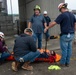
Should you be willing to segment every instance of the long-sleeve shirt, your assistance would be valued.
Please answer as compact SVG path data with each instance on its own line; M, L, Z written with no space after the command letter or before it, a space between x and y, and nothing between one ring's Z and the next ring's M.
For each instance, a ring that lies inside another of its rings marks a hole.
M16 37L14 48L15 49L13 49L15 57L20 57L25 55L29 53L30 52L35 52L37 50L35 41L34 41L33 37L26 34L24 34L20 35L17 39Z
M0 53L2 53L7 50L5 49L7 48L3 47L4 45L2 41L0 39Z

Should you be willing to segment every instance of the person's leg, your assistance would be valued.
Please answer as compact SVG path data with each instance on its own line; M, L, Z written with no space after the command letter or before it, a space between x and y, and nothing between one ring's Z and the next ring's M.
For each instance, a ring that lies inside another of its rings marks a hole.
M60 41L60 45L62 52L62 57L60 61L60 64L65 64L66 62L67 52L68 42L65 41L65 37L67 37L63 35L62 37L61 35Z
M23 58L25 63L23 64L22 68L25 70L33 70L33 67L28 65L31 63L29 62L33 62L40 54L40 52L38 51L34 52L31 52L24 56Z
M50 39L49 31L48 30L45 34L44 32L45 36L45 37L47 40Z
M41 49L42 47L42 33L38 33L38 49Z
M10 56L10 54L5 52L3 53L2 54L0 60L1 61L3 61Z
M32 37L33 37L35 42L37 42L37 34L35 32Z
M34 52L31 52L21 58L25 59L24 60L24 62L31 61L29 62L33 62L40 54L40 52L38 51Z
M68 43L68 48L67 53L66 64L67 66L70 62L70 58L72 54L72 42L74 38L74 35L71 35L70 40Z

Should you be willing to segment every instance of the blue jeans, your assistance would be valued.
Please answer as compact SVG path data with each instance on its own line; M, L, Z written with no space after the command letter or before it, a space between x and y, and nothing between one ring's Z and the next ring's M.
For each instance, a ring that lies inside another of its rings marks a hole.
M74 38L74 34L70 34L70 37L69 37L66 35L62 35L60 38L60 45L62 52L62 57L60 61L61 64L67 64L65 63L69 64L70 62L70 58L72 54L72 42Z
M29 62L27 61L32 62L34 62L36 58L40 55L40 52L38 51L34 52L31 52L27 54L22 57L18 58L14 58L16 59L16 61L20 62L20 58L24 59L23 60L23 62Z
M47 40L50 36L49 33L49 32L48 30L46 33L44 33L46 37Z
M33 37L36 43L37 41L38 38L38 49L41 49L42 47L42 33L34 33Z
M10 56L10 54L6 52L3 52L0 59L0 62L3 61Z

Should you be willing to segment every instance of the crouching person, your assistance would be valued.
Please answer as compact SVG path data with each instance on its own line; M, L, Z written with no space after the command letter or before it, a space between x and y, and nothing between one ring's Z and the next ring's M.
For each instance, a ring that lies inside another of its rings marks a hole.
M5 43L4 37L4 33L2 32L0 32L0 64L3 62L5 62L3 61L11 55L7 52L7 47Z
M18 37L17 37L15 41L14 50L13 49L14 53L14 56L16 60L16 62L13 62L12 65L12 70L17 71L18 71L18 67L20 63L25 63L22 65L22 69L27 70L33 70L33 67L28 65L35 60L42 52L41 50L41 52L38 50L37 50L35 42L32 36L33 32L32 29L28 28L27 27L24 31L24 34L22 34Z

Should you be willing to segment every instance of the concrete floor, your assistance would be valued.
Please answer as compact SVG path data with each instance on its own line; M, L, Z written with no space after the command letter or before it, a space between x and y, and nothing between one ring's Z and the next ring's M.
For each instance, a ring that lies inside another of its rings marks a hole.
M73 45L73 53L71 58L71 62L69 67L62 67L62 69L57 71L55 70L48 70L48 66L52 65L50 63L40 62L30 64L34 67L34 70L32 71L26 71L22 69L18 69L20 70L17 72L13 72L11 69L11 65L12 61L3 63L4 64L0 65L0 75L76 75L76 45ZM59 46L59 40L50 40L48 43L48 49L50 50L54 50L58 53L60 54L61 52ZM6 40L6 42L8 46L10 51L12 51L13 46L14 42L13 40L15 39L13 38ZM43 40L43 42L43 49L45 45L44 42Z

